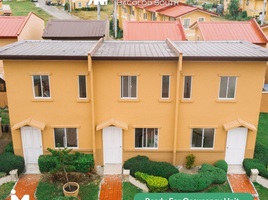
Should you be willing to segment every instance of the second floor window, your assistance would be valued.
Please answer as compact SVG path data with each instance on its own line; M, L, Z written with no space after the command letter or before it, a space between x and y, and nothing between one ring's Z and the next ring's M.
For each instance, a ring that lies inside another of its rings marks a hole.
M184 79L184 85L183 98L186 99L191 99L191 94L192 80L192 76L185 76Z
M234 99L235 97L236 85L237 77L233 76L222 76L220 80L220 84L219 99Z
M137 76L121 76L121 98L137 98Z
M55 148L56 146L57 148L59 143L59 147L74 147L78 147L78 141L77 132L77 128L54 128L54 134Z
M169 17L169 21L175 21L175 18Z
M133 7L130 7L130 12L132 16L135 16L135 11L134 13Z
M139 18L141 18L141 9L139 9Z
M156 21L155 13L151 13L151 21Z
M191 26L190 25L191 19L190 18L187 18L183 19L183 27L187 29Z
M50 98L50 91L49 76L47 75L34 75L32 76L33 80L33 85L34 97L37 98Z
M200 22L204 22L205 20L205 18L203 17L199 17L198 20Z
M88 98L87 97L87 91L86 80L86 76L84 75L80 75L78 76L79 86L79 98L84 99Z
M162 99L168 99L169 97L169 90L170 80L170 76L166 75L165 75L163 76L162 77Z
M147 20L147 13L144 13L144 20Z
M135 148L158 148L158 128L135 128Z
M166 21L166 17L164 15L163 17L163 21Z

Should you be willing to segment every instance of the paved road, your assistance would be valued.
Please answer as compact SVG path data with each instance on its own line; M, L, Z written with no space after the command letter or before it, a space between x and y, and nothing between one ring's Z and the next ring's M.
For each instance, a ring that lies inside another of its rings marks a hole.
M54 18L59 19L71 19L69 20L80 19L67 13L59 9L55 6L51 6L45 5L45 1L43 0L39 0L37 4L36 2L36 7L40 7L41 8L48 13L54 17Z

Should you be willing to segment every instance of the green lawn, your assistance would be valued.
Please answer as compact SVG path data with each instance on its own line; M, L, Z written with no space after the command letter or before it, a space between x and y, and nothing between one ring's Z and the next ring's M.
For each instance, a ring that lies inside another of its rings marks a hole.
M2 200L6 199L9 195L11 191L15 184L15 182L7 182L9 183L5 183L0 186L0 199Z
M35 4L29 1L9 1L11 2L4 1L3 4L6 5L10 5L12 12L12 16L27 16L29 12L33 12L34 13L45 20L45 23L46 25L49 19L50 18L54 18L43 10L43 9L35 7Z
M138 193L142 193L143 191L140 189L131 184L132 183L127 182L123 182L123 200L133 200L135 195Z
M259 199L262 200L267 200L268 194L268 189L259 184L254 182L255 183L253 183L259 195Z
M257 133L257 137L256 141L266 146L267 148L268 146L268 133L267 135L268 131L268 113L260 113L259 117L259 121Z
M231 189L229 185L229 183L225 184L227 185L219 186L215 186L206 191L206 193L232 193Z

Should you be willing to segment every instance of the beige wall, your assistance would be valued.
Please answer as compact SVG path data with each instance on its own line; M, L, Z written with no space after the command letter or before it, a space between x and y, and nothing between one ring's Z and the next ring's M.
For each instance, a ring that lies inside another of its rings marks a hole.
M0 47L3 47L4 46L18 41L17 38L11 39L4 39L0 38Z
M196 155L196 166L206 162L213 164L218 160L225 158L225 152L227 133L223 128L224 124L239 118L251 123L257 127L261 100L263 81L266 66L265 62L191 62L183 61L181 79L179 87L180 100L179 107L177 150L176 164L181 165L186 163L185 157L191 153ZM93 77L95 109L95 127L100 123L112 118L128 123L128 130L123 132L123 161L137 155L147 155L152 160L172 162L175 120L175 99L176 86L177 62L161 61L93 61L94 72ZM87 61L4 61L10 114L11 126L29 117L47 124L42 132L43 146L44 150L48 147L54 148L53 130L50 125L78 126L79 150L88 153L92 152L93 144L91 110L91 101L82 103L77 102L78 94L78 88L77 73L86 73L88 69ZM159 128L159 148L154 150L143 149L135 150L133 124L141 127L150 126ZM51 72L50 79L52 101L33 101L32 79L28 72ZM214 148L210 150L190 149L191 133L191 127L212 127L216 128ZM122 73L138 74L138 100L120 100L120 77ZM238 76L235 101L218 101L219 86L221 74ZM161 102L161 73L171 74L170 95L170 101ZM192 90L192 101L182 101L183 85L183 76L189 74L193 75ZM102 131L96 131L96 165L103 165L103 156ZM246 145L245 158L252 158L255 144L256 131L249 131ZM20 130L14 130L12 134L15 152L16 155L23 155ZM88 75L88 96L90 93L90 80Z
M268 93L262 93L261 105L260 112L263 112L268 113Z

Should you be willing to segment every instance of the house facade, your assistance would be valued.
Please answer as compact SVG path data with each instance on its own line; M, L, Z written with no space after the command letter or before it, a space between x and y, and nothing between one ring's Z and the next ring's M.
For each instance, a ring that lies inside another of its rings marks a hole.
M157 41L105 41L101 39L97 41L20 41L1 48L0 53L0 59L4 59L9 105L10 119L14 149L16 155L24 156L26 163L36 163L39 155L48 153L47 148L56 148L57 142L62 147L66 146L76 151L93 154L97 165L120 164L133 156L144 155L155 161L166 161L176 165L183 165L186 161L185 157L193 153L196 157L196 166L205 162L213 164L218 160L224 159L230 164L241 164L244 158L252 158L254 152L263 82L266 66L268 50L245 41L199 42L189 41L185 42ZM28 50L21 52L21 48Z

